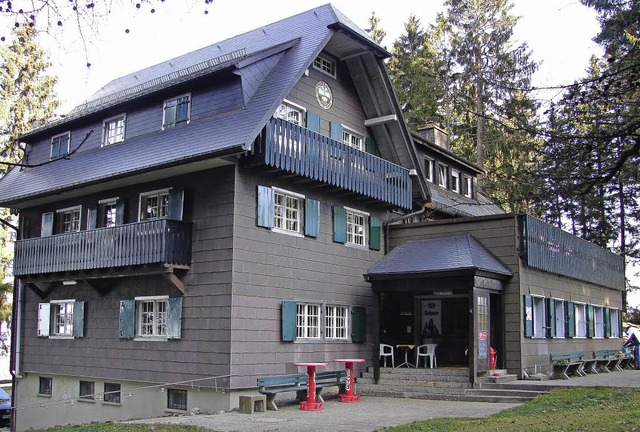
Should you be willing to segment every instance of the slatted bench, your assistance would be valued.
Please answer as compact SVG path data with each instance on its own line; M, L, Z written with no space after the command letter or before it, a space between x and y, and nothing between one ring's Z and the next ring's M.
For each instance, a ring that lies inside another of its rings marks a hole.
M306 373L299 373L295 374L283 375L257 378L257 385L259 388L259 393L266 395L267 399L267 410L278 410L275 400L276 394L287 392L297 392L297 400L303 400L306 395L306 393L308 386L308 378Z
M576 374L579 376L587 376L583 369L583 364L584 352L568 352L566 353L553 353L550 355L554 371L554 378L558 376L564 379L570 379L569 375Z
M625 369L634 369L635 361L633 357L630 353L630 352L629 348L624 348L623 346L622 352L623 356L621 357L621 361L619 365L620 368L624 370Z
M612 371L620 371L623 369L619 366L622 359L616 356L617 350L594 350L593 355L597 362L596 368L600 371L609 373Z
M346 370L338 370L336 371L322 371L316 373L316 399L321 402L325 402L324 401L321 395L322 388L336 386L339 388L339 392L344 393L344 388L346 385Z

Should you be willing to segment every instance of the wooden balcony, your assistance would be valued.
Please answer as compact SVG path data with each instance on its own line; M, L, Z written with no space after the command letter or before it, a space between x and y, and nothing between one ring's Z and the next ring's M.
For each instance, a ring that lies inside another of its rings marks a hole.
M69 272L85 272L103 269L111 270L124 267L151 265L173 266L185 268L190 264L192 223L163 219L155 219L146 221L112 227L21 240L16 242L14 260L14 276L25 279L35 275L47 280L47 275L56 274L69 275Z
M400 166L312 131L280 119L271 119L266 126L262 137L256 143L254 152L265 165L311 179L404 209L410 209L412 205L412 182L408 170Z

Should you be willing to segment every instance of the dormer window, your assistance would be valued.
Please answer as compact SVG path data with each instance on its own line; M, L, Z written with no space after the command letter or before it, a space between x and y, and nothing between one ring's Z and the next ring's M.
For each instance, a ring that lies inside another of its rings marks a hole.
M125 133L125 115L123 114L118 116L108 119L104 121L103 134L103 146L112 144L124 141Z
M304 127L304 108L300 106L287 101L284 101L278 108L273 116L276 118L282 119L296 125Z
M321 54L317 57L316 57L313 63L314 68L334 78L336 77L336 61L330 57L323 54Z
M473 181L471 177L464 176L464 187L463 192L464 196L469 197L467 198L472 198Z
M163 126L163 130L166 129L185 125L190 122L190 107L191 103L190 94L182 95L175 98L169 99L164 102Z
M448 170L446 166L441 164L438 164L438 184L440 187L447 188L448 184L448 179L447 172Z
M67 132L53 137L51 141L51 160L59 158L66 156L69 152L70 136L70 132Z
M451 189L453 192L460 193L460 187L461 183L460 176L460 172L452 169L451 174Z
M425 174L426 180L433 183L434 181L434 161L433 159L425 158Z

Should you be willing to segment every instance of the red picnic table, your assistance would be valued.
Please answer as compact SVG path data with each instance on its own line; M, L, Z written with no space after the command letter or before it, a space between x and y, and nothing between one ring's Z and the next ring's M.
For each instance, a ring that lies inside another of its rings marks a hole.
M346 379L345 389L345 393L339 394L339 398L340 402L360 402L360 394L354 394L354 383L353 364L358 363L365 362L365 359L335 359L334 362L345 362L345 369L347 374Z
M307 396L307 400L300 402L300 410L322 410L323 406L323 403L316 400L316 384L315 375L316 367L322 366L326 366L330 363L320 362L303 362L299 363L294 363L294 365L307 368L308 380Z

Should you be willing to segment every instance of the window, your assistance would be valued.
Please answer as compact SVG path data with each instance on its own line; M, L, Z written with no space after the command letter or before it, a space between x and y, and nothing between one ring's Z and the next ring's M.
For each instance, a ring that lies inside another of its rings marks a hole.
M274 228L285 231L295 233L301 233L302 209L302 203L305 197L289 192L274 188Z
M304 115L305 109L300 106L287 101L284 101L278 108L275 113L274 117L287 121L296 125L304 127Z
M163 130L166 129L185 125L189 123L190 119L190 111L191 99L189 93L172 99L166 100L164 103L163 126Z
M156 191L140 194L140 208L139 219L140 221L159 218L167 217L169 206L169 189Z
M471 177L464 176L464 188L463 192L464 196L469 197L467 198L472 198L472 189L473 181Z
M348 325L347 316L348 308L344 306L333 306L327 305L325 308L325 337L331 339L347 339L347 331Z
M314 59L313 66L317 69L335 78L336 76L336 62L331 58L323 54L321 54Z
M133 300L120 300L119 335L121 339L133 339L165 341L169 339L179 339L181 335L182 303L182 297L171 298L167 296L147 296L143 297L137 297Z
M447 171L448 171L447 167L441 164L438 164L438 184L440 187L447 188L448 186L447 175Z
M84 317L84 302L71 300L54 300L49 303L40 303L38 306L38 324L37 335L41 337L76 338L83 337Z
M594 328L594 338L605 338L605 327L604 314L603 307L599 306L593 306L593 310L594 312L593 316Z
M542 338L546 337L546 319L545 302L543 297L532 297L533 303L533 319L534 329L533 338Z
M297 325L297 338L320 339L320 305L314 304L297 304L297 315L296 319Z
M103 146L112 144L124 141L125 135L125 115L123 114L118 116L108 119L104 121L103 132Z
M112 227L117 225L117 198L110 199L104 200L99 201L98 206L98 214L99 220L98 227Z
M617 338L621 337L620 332L621 323L620 316L621 318L620 310L614 309L609 309L610 319L610 338Z
M452 169L451 174L451 189L453 192L460 193L460 172Z
M552 337L563 338L565 337L565 325L566 321L565 316L565 305L563 300L555 299L553 301L554 316L553 314L554 326L554 334L552 334Z
M346 146L352 147L358 150L364 151L364 137L351 131L344 129L343 135L344 137L343 141Z
M51 396L52 394L52 378L48 377L39 377L39 384L38 395L47 396Z
M121 385L114 383L108 383L104 382L104 390L103 401L109 403L121 404Z
M575 303L575 337L586 338L587 336L587 321L586 304Z
M367 246L366 229L365 229L368 219L368 214L350 209L346 209L347 225L347 237L346 244L356 245L357 246Z
M167 391L167 408L174 410L187 411L187 390L174 389L170 388Z
M427 158L425 158L425 172L426 180L433 183L434 181L434 160Z
M50 157L52 160L63 157L69 153L70 137L70 132L67 132L53 137L51 141L51 153Z
M61 209L56 211L57 224L57 233L61 233L74 232L80 231L81 206L69 208Z
M87 400L94 400L95 396L95 383L92 381L79 381L79 398Z

